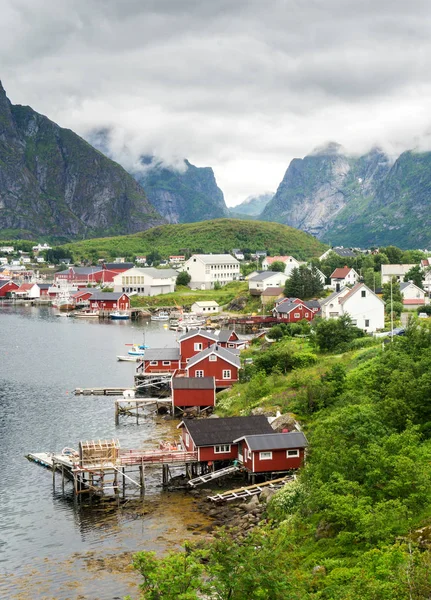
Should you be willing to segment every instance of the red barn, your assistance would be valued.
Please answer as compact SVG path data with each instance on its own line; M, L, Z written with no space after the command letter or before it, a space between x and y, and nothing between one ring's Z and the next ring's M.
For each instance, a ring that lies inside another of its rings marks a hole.
M179 376L174 376L171 383L173 415L176 409L183 410L188 407L193 407L206 408L215 406L216 390L214 377L204 377L200 378Z
M37 284L40 290L40 297L42 298L49 299L49 290L51 286L51 284L47 283L39 283Z
M315 314L312 309L307 307L303 302L292 302L286 301L277 305L273 310L273 316L277 318L281 321L290 323L299 321L304 319L310 321L314 318Z
M198 452L198 461L220 461L233 460L238 457L238 444L233 441L244 435L271 434L273 430L266 417L262 415L256 416L200 419L190 420L185 420L177 427L182 429L182 444L187 452Z
M137 369L137 373L172 373L180 368L180 353L178 348L151 348L146 350L141 363Z
M72 294L72 298L74 302L77 307L89 305L89 300L95 293L100 291L93 288L84 288Z
M130 300L129 296L125 293L117 292L96 292L89 298L90 309L94 310L98 310L98 309L107 311L116 310L128 310L130 307Z
M239 357L229 350L221 347L217 344L213 344L212 346L200 352L190 359L185 368L188 377L204 377L209 376L215 378L217 388L222 388L229 387L234 383L238 381L238 375L240 367L240 361Z
M277 433L271 432L270 434L246 435L234 440L234 443L238 444L238 459L250 473L259 473L268 472L287 471L300 468L304 461L305 448L307 447L307 440L302 432Z
M127 269L122 268L120 271L107 269L103 267L76 267L72 266L65 270L55 273L54 278L55 282L63 281L80 286L85 286L89 284L100 283L112 283L114 276Z
M217 336L213 333L208 331L197 329L192 329L181 336L180 335L179 342L182 366L184 368L190 359L200 352L208 347L218 340Z
M0 280L0 297L4 297L8 296L8 293L16 290L20 287L19 286L18 284L10 280Z

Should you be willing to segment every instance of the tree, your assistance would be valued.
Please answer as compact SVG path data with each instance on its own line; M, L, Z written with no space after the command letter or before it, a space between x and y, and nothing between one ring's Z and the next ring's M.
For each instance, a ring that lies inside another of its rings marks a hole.
M319 295L323 290L323 286L318 271L314 266L310 268L302 264L299 268L294 268L289 278L286 282L284 292L287 297L297 297L305 300Z
M352 321L349 315L344 315L336 319L320 320L316 323L315 330L315 341L318 347L322 351L332 351L343 348L347 344L357 338L364 336L364 332L356 327L352 325Z
M416 286L422 289L423 289L423 286L424 274L419 265L413 267L406 273L404 278L404 282L412 281Z
M271 264L271 271L284 273L286 265L281 261L275 261L275 262Z
M381 276L380 272L376 272L373 268L366 268L363 272L363 278L364 282L371 290L375 291L376 289L381 287Z
M389 264L401 264L403 255L403 251L397 247L395 246L388 246L385 248L381 248L380 251L384 253L387 257L389 261Z
M386 304L386 312L390 312L391 308L391 302L393 303L397 302L402 304L403 299L401 294L399 282L394 277L391 282L383 284L383 299Z
M187 286L191 280L191 278L190 274L186 271L181 271L177 277L176 281L176 285L180 285Z

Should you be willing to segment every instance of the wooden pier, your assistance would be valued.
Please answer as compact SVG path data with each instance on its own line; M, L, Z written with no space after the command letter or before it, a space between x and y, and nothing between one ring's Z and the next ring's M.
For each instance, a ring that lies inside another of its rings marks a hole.
M234 473L239 471L241 469L237 466L231 466L225 468L216 470L199 476L195 478L191 479L187 482L190 487L195 487L204 483L207 483L214 480Z
M132 389L133 392L135 390L129 386L123 387L101 387L81 388L77 388L73 391L75 395L87 395L108 396L124 394L128 390Z
M258 495L265 489L278 490L288 483L293 482L296 478L291 475L265 482L258 484L243 487L212 496L208 496L208 500L215 502L225 502L252 497L253 496Z
M114 401L115 405L115 424L119 425L120 416L131 417L135 417L137 425L139 422L139 418L144 416L144 409L150 406L154 406L156 411L158 412L160 407L166 407L170 412L172 402L171 398L119 398Z

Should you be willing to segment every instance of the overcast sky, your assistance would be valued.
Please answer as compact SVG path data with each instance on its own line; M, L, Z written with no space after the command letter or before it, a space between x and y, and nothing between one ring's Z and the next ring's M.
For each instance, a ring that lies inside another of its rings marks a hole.
M276 189L291 159L304 156L316 147L334 139L352 152L362 152L379 143L395 155L410 147L431 148L431 4L430 0L151 0L2 0L0 23L0 77L12 103L28 104L60 124L85 136L92 128L113 127L113 149L120 162L131 168L141 153L150 153L174 162L184 156L198 166L211 166L230 206L250 195Z

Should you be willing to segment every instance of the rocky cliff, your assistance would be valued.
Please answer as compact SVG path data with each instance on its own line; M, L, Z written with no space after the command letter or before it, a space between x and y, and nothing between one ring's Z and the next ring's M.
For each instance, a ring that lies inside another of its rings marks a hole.
M121 166L106 157L70 130L62 128L27 106L11 105L0 82L0 229L3 237L25 235L48 235L58 239L68 239L136 232L165 222L148 201L142 188Z
M145 156L141 159L143 170L134 173L134 177L144 188L150 201L160 214L164 216L169 223L185 223L225 217L229 215L224 199L223 193L217 185L213 170L209 167L197 167L191 164L188 160L184 160L180 170L165 166L154 157Z
M230 209L231 214L240 215L244 215L248 216L255 217L259 216L273 197L275 193L271 192L249 197L245 200L239 204L231 208Z

